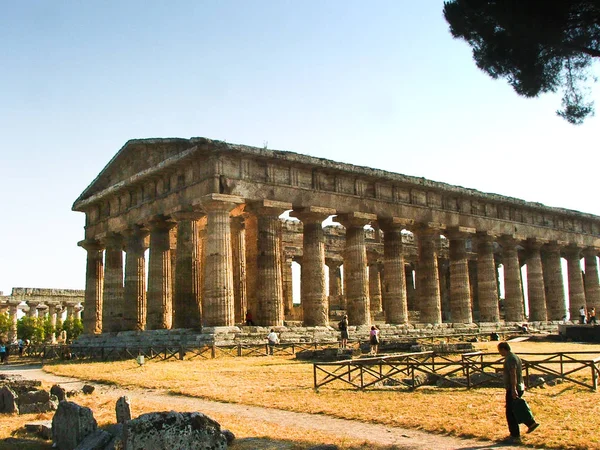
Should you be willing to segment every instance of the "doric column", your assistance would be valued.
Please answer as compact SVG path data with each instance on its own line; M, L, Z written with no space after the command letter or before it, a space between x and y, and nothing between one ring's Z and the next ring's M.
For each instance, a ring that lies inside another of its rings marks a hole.
M567 260L568 266L569 304L570 318L574 321L578 320L579 316L579 310L582 306L587 309L581 266L581 248L572 245L567 247L566 247L564 252Z
M344 271L345 293L349 323L351 325L370 325L370 313L368 283L367 260L365 241L365 233L364 226L377 219L376 215L358 212L354 212L336 216L338 221L346 228L346 237L344 255Z
M29 305L29 310L27 314L30 317L37 317L37 308L40 303L41 302L37 301L28 300L27 303L28 307Z
M502 249L504 273L505 309L505 322L524 322L524 303L521 272L517 248L518 241L512 236L505 235L500 238Z
M150 221L148 225L150 233L149 272L148 281L147 304L147 319L146 326L147 330L166 329L171 328L172 322L172 277L171 262L170 241L169 232L176 224L162 215Z
M231 218L232 249L233 269L234 303L234 317L235 323L240 323L244 322L247 308L248 310L246 288L246 252L245 229L245 220L243 216L239 216Z
M466 246L466 240L469 235L475 233L474 229L459 227L448 231L446 236L449 240L450 278L450 306L451 322L456 323L472 323L472 304L467 255Z
M546 291L547 318L550 320L562 320L566 315L566 307L561 259L561 247L556 241L543 246L542 260L544 277L544 283Z
M124 232L126 238L125 245L126 256L125 265L124 295L123 308L123 329L128 330L144 330L146 327L147 307L146 286L146 273L145 252L148 247L146 238L149 233L147 230L138 226L134 226Z
M206 326L231 326L235 325L234 304L234 295L232 261L231 230L230 212L237 206L243 203L242 199L236 196L223 194L210 194L202 197L202 205L207 214L204 266L203 319Z
M61 304L52 302L53 303L47 303L48 308L48 312L51 324L52 324L53 328L56 328L58 317L59 312L62 310L60 305Z
M65 305L67 313L66 318L66 319L70 320L74 320L75 318L75 309L77 305L77 302L66 302Z
M289 256L284 255L282 263L282 284L283 288L284 308L284 320L295 320L293 313L294 313L293 308L293 281L292 266L293 258Z
M443 227L439 224L429 223L431 224L422 224L415 228L414 233L416 235L418 243L418 261L416 273L417 277L417 296L420 308L420 322L437 324L442 322L441 309L441 303L438 268L438 257L440 241L440 233Z
M328 266L329 280L329 308L344 309L342 293L342 287L341 266L343 261L326 258L326 265Z
M597 260L598 248L588 247L583 252L585 259L585 289L586 303L589 308L594 307L598 312L600 309L600 289L598 271L598 264Z
M329 322L329 308L325 283L325 239L322 225L323 221L336 212L334 209L311 206L291 212L291 216L300 219L303 224L303 262L301 274L301 302L303 306L303 321L305 326L327 326Z
M102 317L103 318L102 329L103 332L117 332L121 330L123 317L123 239L121 235L116 233L109 233L104 241L106 250L105 253L105 273L104 277Z
M414 270L413 264L407 263L405 266L406 295L407 301L407 309L410 311L414 311L418 310L418 304L415 285Z
M382 283L380 271L379 255L376 251L368 250L367 253L368 273L369 279L369 301L371 314L374 315L382 311L382 296L381 283Z
M284 314L283 297L281 243L281 224L279 217L284 211L292 209L291 203L267 200L263 200L252 204L252 209L256 215L258 223L257 256L257 278L258 312L257 317L259 324L267 326L279 326L283 325Z
M192 211L174 213L173 217L177 222L177 231L175 269L175 291L173 295L173 328L190 328L197 329L201 328L202 318L201 279L202 262L201 258L200 219L204 217L203 213Z
M547 321L547 313L544 281L540 250L544 242L537 240L528 239L527 246L528 252L527 263L527 285L528 289L529 321Z
M494 259L494 237L484 232L477 232L477 267L480 322L498 322L500 318L499 315L499 298L497 288L496 271L496 267Z
M18 306L21 302L18 300L8 300L8 311L10 322L10 327L8 331L8 343L11 343L15 341L17 337L17 330L18 310Z
M87 251L86 275L85 298L85 309L83 321L83 332L86 334L98 334L102 332L102 293L104 273L103 266L103 247L98 241L92 240L83 240L77 244Z
M406 285L406 272L404 258L402 236L402 231L409 222L398 218L391 218L389 219L380 219L379 224L384 233L384 269L385 275L382 292L383 306L386 323L395 324L403 324L408 322L407 288ZM410 283L412 284L412 273Z

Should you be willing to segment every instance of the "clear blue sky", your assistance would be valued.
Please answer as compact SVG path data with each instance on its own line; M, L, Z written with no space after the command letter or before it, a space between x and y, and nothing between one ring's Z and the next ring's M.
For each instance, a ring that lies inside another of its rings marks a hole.
M85 252L75 245L83 236L84 215L70 211L72 203L122 145L130 138L203 136L233 142L298 152L350 163L374 167L598 214L598 117L577 128L554 115L561 102L556 94L533 100L519 98L504 81L494 81L475 67L467 44L452 39L442 15L442 1L282 1L138 1L64 2L48 1L4 2L0 16L0 118L1 148L0 289L8 293L12 286L84 288ZM600 106L597 86L592 95Z

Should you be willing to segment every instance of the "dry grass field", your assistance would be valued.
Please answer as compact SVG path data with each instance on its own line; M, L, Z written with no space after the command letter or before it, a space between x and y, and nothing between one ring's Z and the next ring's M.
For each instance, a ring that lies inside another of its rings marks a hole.
M245 358L223 358L210 360L150 362L139 368L134 361L103 363L70 363L45 366L45 370L56 374L144 389L165 389L175 393L220 401L262 406L309 413L320 413L342 418L420 429L440 433L497 440L507 435L504 414L504 393L502 389L485 388L469 390L460 388L446 389L422 387L413 392L383 388L360 392L340 384L327 386L316 392L313 388L312 364L297 362L291 358L273 357L249 357ZM525 395L542 427L535 433L525 436L524 441L530 445L552 448L572 448L577 449L600 448L600 394L570 383L565 383L550 387L532 389ZM512 345L516 352L543 352L591 350L600 352L600 345L520 342ZM495 343L476 344L483 350L495 350ZM585 373L581 377L591 379L591 374ZM286 429L280 436L291 436ZM223 420L224 425L231 428L229 421Z

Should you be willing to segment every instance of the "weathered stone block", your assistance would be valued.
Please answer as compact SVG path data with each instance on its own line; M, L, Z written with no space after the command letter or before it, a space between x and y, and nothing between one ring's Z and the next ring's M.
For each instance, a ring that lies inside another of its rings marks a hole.
M125 449L141 449L164 450L176 448L191 450L204 450L208 448L216 450L227 449L227 438L221 433L220 424L199 412L187 413L180 413L172 411L144 414L124 424L123 433L123 443Z
M128 397L124 396L118 399L115 406L116 412L116 419L117 423L123 423L127 421L131 420L131 410L130 401Z
M87 436L96 431L97 427L97 423L90 408L78 406L75 402L64 401L59 404L57 411L52 420L52 433L54 444L61 450L74 450Z
M15 413L19 413L17 402L17 398L16 393L7 386L0 387L0 413L7 413L11 414Z
M98 429L92 433L86 436L82 442L74 449L76 450L104 450L107 444L112 440L113 436L109 433L100 429Z
M65 400L66 396L66 392L64 388L63 388L59 385L53 385L50 390L50 394L56 396L59 402Z

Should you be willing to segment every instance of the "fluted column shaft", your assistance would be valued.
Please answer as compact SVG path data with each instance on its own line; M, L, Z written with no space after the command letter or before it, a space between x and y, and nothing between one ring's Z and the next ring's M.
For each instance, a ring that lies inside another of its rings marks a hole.
M472 323L472 304L467 255L466 246L466 234L459 231L448 232L449 241L450 277L450 306L451 322L456 323Z
M393 219L388 223L382 220L380 221L384 234L384 262L383 260L385 274L382 292L383 308L385 315L386 323L395 324L403 324L408 322L408 310L407 301L406 278L402 238L402 223L394 223Z
M527 271L527 279L529 311L529 321L547 321L547 313L545 292L545 288L540 250L542 244L537 242L530 242L528 246Z
M378 262L368 263L369 285L370 310L372 314L376 314L382 311L382 303L381 280L381 276L380 265Z
M571 320L577 320L579 317L579 310L582 306L586 308L586 301L581 268L581 249L576 247L568 247L565 251L565 255L567 260L568 266L569 303L570 303L569 309Z
M417 237L418 245L417 285L416 287L420 310L420 322L436 324L442 322L441 309L441 302L438 267L438 258L440 234L440 228L423 226L416 229L414 233Z
M544 271L544 282L546 289L547 318L550 320L562 320L566 315L566 307L560 249L559 245L549 244L543 247L543 255L542 262Z
M124 293L123 329L128 330L144 330L146 327L147 305L146 288L146 275L145 252L147 248L146 239L148 232L141 228L135 227L126 232L126 242L125 249L126 253L125 268Z
M85 310L83 320L83 332L86 334L98 334L102 332L102 293L104 273L103 260L103 248L97 241L89 240L78 243L87 251L86 274L85 299Z
M494 240L492 236L481 233L477 239L477 267L480 322L499 322L499 300L497 288L496 269L494 258L493 249Z
M331 259L327 259L326 263L328 267L329 279L329 305L330 309L334 307L342 309L345 309L345 305L343 303L342 291L342 287L341 266L343 262Z
M586 303L589 308L594 307L598 312L600 308L600 286L598 272L598 265L597 256L598 250L595 248L588 248L584 250L585 264L585 287Z
M375 215L364 213L355 212L336 216L338 221L346 228L346 237L344 253L344 282L348 319L350 325L370 325L370 315L367 258L365 242L365 233L364 226L377 218Z
M231 218L232 261L233 271L234 301L234 319L235 323L240 323L244 322L246 312L248 308L246 284L246 250L245 227L245 219L241 216Z
M74 320L75 318L75 308L77 304L76 303L72 303L68 302L70 303L66 303L66 312L67 310L66 319L69 320Z
M303 307L303 321L305 326L327 326L329 322L329 309L328 298L325 286L325 238L322 226L322 222L329 216L335 214L335 210L317 207L307 207L293 212L292 216L299 218L303 223L303 252L301 278L301 295Z
M52 325L52 326L55 330L57 324L58 312L60 309L59 305L53 303L49 303L48 306L48 316Z
M414 311L418 310L418 303L416 290L415 285L414 268L412 264L409 263L405 265L406 296L407 300L407 309L410 311Z
M285 320L295 320L293 315L294 311L293 298L293 282L292 265L293 259L290 257L284 257L282 263L282 278L284 305L284 316Z
M230 211L243 202L241 198L234 196L222 194L209 194L203 198L202 204L207 214L206 236L204 248L204 270L203 315L204 323L208 326L231 326L235 325L234 302L234 292L233 279Z
M201 327L202 321L201 275L202 267L201 255L200 220L204 215L196 212L182 212L174 214L174 218L178 221L177 230L175 269L175 289L173 297L173 328L192 328L197 329Z
M501 240L502 248L504 275L505 305L505 321L510 322L520 322L524 321L524 302L522 284L521 269L518 256L517 245L517 241L511 237L506 236Z
M112 233L106 238L105 249L105 271L104 278L102 315L103 319L102 328L102 332L117 332L122 329L123 311L123 256L122 252L123 246L123 242L122 237L118 234Z
M157 218L149 223L150 235L149 271L147 301L147 319L146 326L148 330L167 329L171 328L172 322L172 275L171 262L170 239L169 233L171 228L176 224L164 218Z
M283 326L284 314L282 273L281 238L281 225L279 217L284 211L291 208L291 204L281 204L281 202L263 201L260 205L256 205L256 209L258 221L258 244L257 270L258 274L257 287L259 311L259 323L268 326Z

